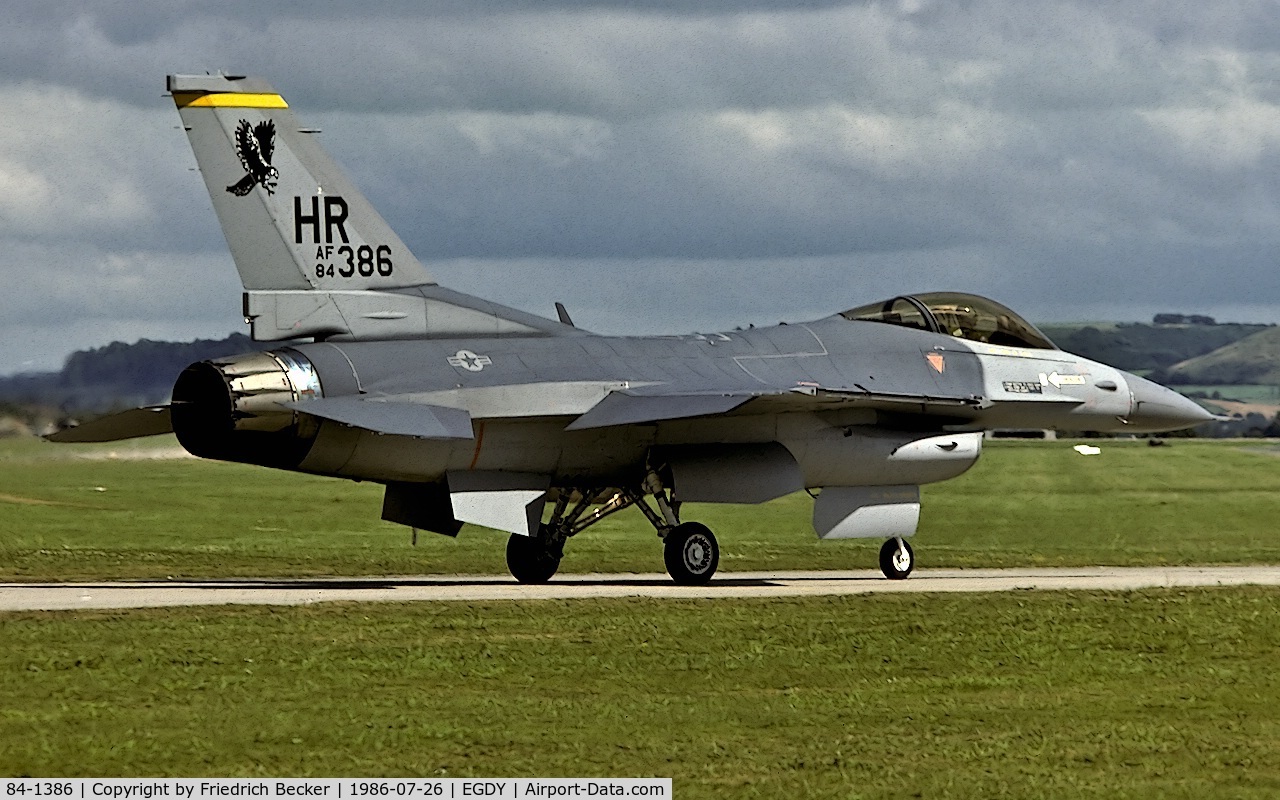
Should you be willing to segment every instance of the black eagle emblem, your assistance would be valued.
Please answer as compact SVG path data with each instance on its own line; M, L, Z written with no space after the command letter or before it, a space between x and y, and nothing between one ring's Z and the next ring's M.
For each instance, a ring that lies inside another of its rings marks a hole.
M274 150L275 126L271 119L252 127L247 120L241 120L235 132L235 149L246 174L241 180L234 184L226 187L226 191L238 196L245 196L250 193L255 185L261 185L269 194L273 194L279 177L278 170L271 164Z

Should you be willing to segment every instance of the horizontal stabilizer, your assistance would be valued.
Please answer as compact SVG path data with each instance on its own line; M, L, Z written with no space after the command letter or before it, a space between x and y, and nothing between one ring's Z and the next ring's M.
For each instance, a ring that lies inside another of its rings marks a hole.
M407 436L428 439L472 439L474 435L469 414L464 410L414 403L385 401L355 397L338 397L294 402L283 404L287 407L316 417L383 434Z
M46 436L47 440L60 443L84 443L116 441L169 433L173 431L169 405L141 407L105 416Z
M613 392L567 426L566 430L578 430L703 416L725 413L739 407L753 398L752 394L695 394L649 395L624 392Z

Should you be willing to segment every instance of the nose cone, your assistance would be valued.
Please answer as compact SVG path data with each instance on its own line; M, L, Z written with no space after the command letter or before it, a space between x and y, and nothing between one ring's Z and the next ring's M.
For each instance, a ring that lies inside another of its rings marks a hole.
M1214 416L1194 402L1167 388L1137 376L1125 375L1132 395L1132 407L1126 430L1137 432L1160 432L1188 428L1213 420Z

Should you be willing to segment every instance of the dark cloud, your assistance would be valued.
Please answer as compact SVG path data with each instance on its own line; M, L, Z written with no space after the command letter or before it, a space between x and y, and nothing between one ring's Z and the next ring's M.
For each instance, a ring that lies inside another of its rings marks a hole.
M165 73L223 69L267 76L364 189L420 257L449 285L543 313L563 299L582 325L611 331L710 328L817 316L891 293L942 288L984 292L1044 320L1169 310L1239 309L1280 319L1280 280L1273 262L1280 228L1280 18L1269 3L1064 2L795 2L559 1L311 3L70 2L15 0L0 31L0 97L8 110L0 129L0 279L21 288L0 315L0 330L48 330L0 348L0 371L96 342L94 332L135 330L149 315L165 330L235 325L239 286L162 81Z

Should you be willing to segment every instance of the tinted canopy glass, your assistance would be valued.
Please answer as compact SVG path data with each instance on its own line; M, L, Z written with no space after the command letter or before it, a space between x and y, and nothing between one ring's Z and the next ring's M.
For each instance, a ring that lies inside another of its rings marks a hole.
M851 320L880 322L942 333L969 340L999 345L1049 349L1057 349L1053 343L1030 323L1000 303L979 296L960 293L939 292L900 297L859 307L842 313L845 318Z

